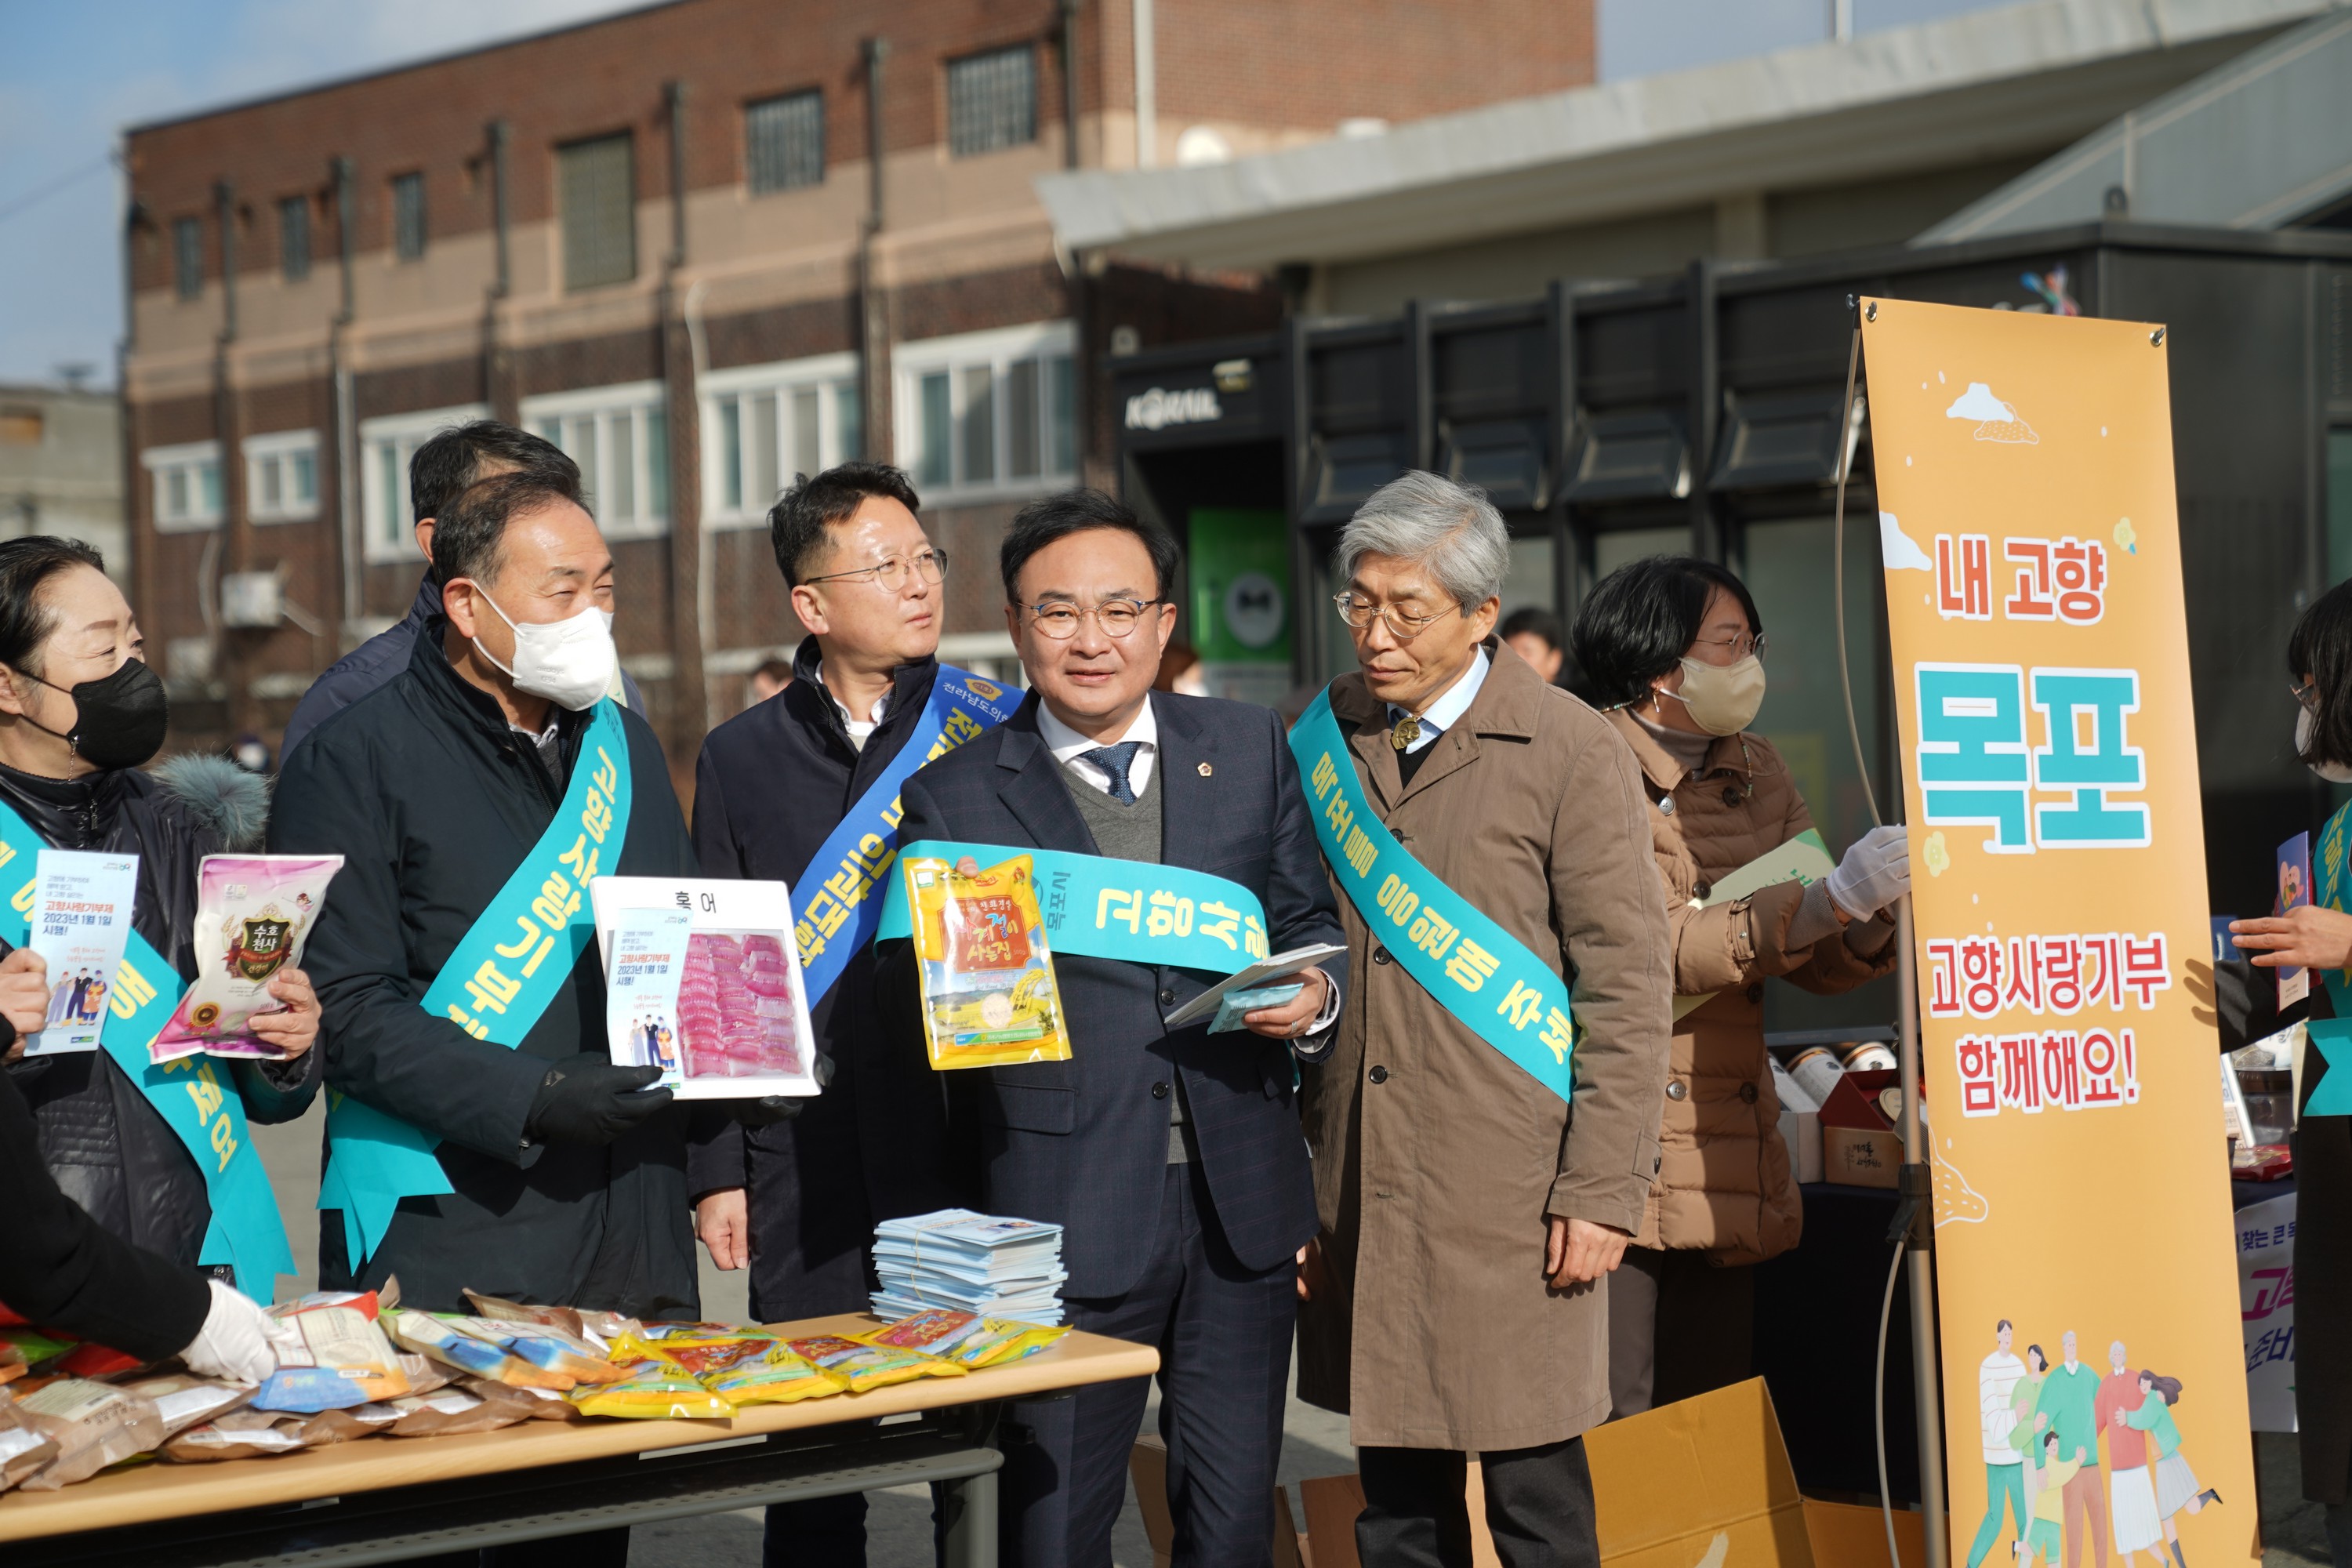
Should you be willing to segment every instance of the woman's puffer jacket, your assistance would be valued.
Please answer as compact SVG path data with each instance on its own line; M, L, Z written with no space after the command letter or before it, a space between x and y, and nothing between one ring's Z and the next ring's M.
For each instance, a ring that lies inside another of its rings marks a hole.
M1794 1247L1801 1235L1801 1204L1778 1124L1780 1110L1762 1034L1763 983L1775 975L1819 994L1839 994L1894 968L1892 925L1861 921L1791 949L1788 940L1805 890L1793 881L1768 887L1747 898L1704 906L1712 884L1815 826L1793 779L1771 742L1745 732L1716 741L1697 772L1687 773L1629 714L1614 710L1608 716L1628 741L1644 774L1654 853L1667 899L1677 998L1713 994L1711 1000L1676 1020L1661 1129L1661 1162L1637 1245L1702 1251L1724 1265L1757 1262Z
M208 853L259 849L268 801L265 781L219 759L191 755L173 759L152 771L123 770L71 781L48 780L0 766L0 799L52 847L138 854L140 860L132 925L186 980L193 976L199 862ZM45 1161L63 1190L110 1231L184 1265L194 1266L211 1217L204 1178L184 1144L105 1050L20 1059L7 1068L32 1107ZM249 1121L267 1123L300 1116L317 1091L322 1053L315 1048L286 1068L238 1059L232 1072Z

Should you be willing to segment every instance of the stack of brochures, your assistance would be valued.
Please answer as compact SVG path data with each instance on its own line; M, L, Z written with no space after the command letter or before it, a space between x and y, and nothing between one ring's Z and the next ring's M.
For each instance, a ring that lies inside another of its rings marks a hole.
M1050 1326L1063 1321L1059 1289L1068 1277L1060 1260L1061 1226L1023 1219L987 1215L962 1209L950 1209L877 1225L874 1258L881 1287L871 1299L874 1312L893 1321L926 1309L942 1308Z

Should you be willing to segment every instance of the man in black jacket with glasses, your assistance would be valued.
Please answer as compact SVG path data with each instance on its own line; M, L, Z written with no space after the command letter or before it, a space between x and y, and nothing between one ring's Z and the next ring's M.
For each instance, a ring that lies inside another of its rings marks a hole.
M919 1054L899 1059L881 1051L872 1018L870 934L889 875L867 870L896 848L897 782L917 765L1012 712L1015 694L938 663L947 559L922 530L916 490L896 468L851 462L797 481L770 512L771 539L804 637L789 687L709 732L698 765L693 836L706 875L784 881L791 886L814 1031L834 1076L792 1121L752 1129L714 1116L695 1135L688 1169L700 1236L720 1268L750 1268L752 1315L767 1322L864 1310L868 1293L866 1254L877 1220L935 1209L954 1201L944 1179L942 1095ZM767 1563L833 1568L864 1563L864 1498L854 1494L771 1508Z

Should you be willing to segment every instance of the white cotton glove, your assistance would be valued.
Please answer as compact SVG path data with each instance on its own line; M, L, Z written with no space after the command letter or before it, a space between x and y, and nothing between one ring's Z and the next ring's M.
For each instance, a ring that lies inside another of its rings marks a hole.
M179 1353L190 1369L199 1374L258 1384L279 1367L276 1344L291 1339L297 1331L274 1319L239 1291L215 1280L209 1282L213 1304L197 1337Z
M1825 879L1830 898L1853 920L1865 920L1886 909L1911 889L1906 830L1898 825L1875 827L1851 847L1839 866Z

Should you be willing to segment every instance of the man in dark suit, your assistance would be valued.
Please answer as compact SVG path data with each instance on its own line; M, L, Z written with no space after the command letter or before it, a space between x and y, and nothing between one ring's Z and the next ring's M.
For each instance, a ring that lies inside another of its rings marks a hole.
M1309 1060L1327 1045L1345 971L1303 970L1291 1002L1246 1015L1246 1030L1169 1029L1162 1019L1214 981L1200 972L1057 952L1054 962L1073 1058L970 1070L950 1083L957 1119L979 1144L979 1201L990 1211L1063 1225L1068 1318L1078 1328L1158 1345L1176 1563L1265 1563L1297 1299L1295 1257L1316 1229L1310 1174L1294 1105L1294 1051ZM1074 491L1033 503L1015 518L1001 550L1009 625L1034 691L1012 720L918 772L903 790L903 838L1024 846L1192 868L1248 887L1264 907L1271 952L1343 940L1299 780L1278 718L1265 708L1150 690L1177 613L1168 596L1178 552L1169 535L1098 492ZM1148 1390L1139 1379L1015 1408L1003 1497L1006 1562L1044 1568L1067 1563L1104 1568ZM883 999L903 1031L914 1031L914 970L904 943L882 959Z

